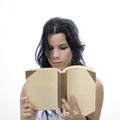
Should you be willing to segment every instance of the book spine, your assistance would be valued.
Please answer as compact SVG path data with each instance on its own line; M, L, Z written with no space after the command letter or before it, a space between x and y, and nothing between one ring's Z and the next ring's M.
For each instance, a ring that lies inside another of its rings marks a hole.
M35 70L28 70L30 71L25 71L25 75L26 79L30 76L35 72L37 71Z
M91 71L87 70L90 75L94 81L95 83L96 81L96 73Z
M58 107L61 108L62 106L61 98L62 99L63 98L67 100L67 78L66 73L58 73Z

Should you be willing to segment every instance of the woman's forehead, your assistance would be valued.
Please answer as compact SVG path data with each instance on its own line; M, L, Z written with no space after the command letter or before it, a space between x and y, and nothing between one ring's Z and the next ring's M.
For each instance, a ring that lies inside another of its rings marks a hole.
M56 42L59 43L67 43L66 36L65 37L64 33L59 33L55 34L52 34L48 36L48 43L52 43L51 44Z

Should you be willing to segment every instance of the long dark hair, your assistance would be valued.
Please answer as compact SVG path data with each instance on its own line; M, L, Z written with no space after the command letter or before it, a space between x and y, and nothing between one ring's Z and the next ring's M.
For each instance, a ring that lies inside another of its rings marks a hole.
M47 54L49 44L48 43L48 35L55 33L64 33L66 37L66 39L71 49L73 56L72 66L73 65L85 65L85 62L83 58L83 53L85 46L80 40L79 36L79 32L77 27L73 21L69 19L58 17L54 17L56 18L52 18L48 20L45 24L43 28L43 32L41 38L41 39L37 47L35 54L35 59L37 63L39 66L44 68L45 67L51 67L51 66L48 61L48 59L46 55L46 52Z

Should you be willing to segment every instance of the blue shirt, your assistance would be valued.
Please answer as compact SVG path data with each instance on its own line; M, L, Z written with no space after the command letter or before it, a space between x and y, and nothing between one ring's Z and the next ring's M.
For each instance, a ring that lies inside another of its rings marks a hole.
M59 120L63 120L59 115L57 110L56 113L51 110L47 110L48 114L46 117L46 113L42 111L39 111L37 115L36 120ZM48 116L48 119L47 118Z

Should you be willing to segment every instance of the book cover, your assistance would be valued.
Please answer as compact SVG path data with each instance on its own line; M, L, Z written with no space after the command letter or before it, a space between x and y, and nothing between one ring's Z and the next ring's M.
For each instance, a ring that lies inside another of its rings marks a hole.
M95 108L96 88L96 73L92 70L94 69L84 66L76 65L78 66L71 66L66 68L62 71L58 70L60 69L52 68L42 68L31 70L27 70L26 73L26 89L27 95L29 98L30 102L36 106L38 110L56 109L59 107L61 107L61 98L65 98L67 100L69 96L70 95L74 95L77 99L79 106L83 115L88 115L94 112L95 112Z

